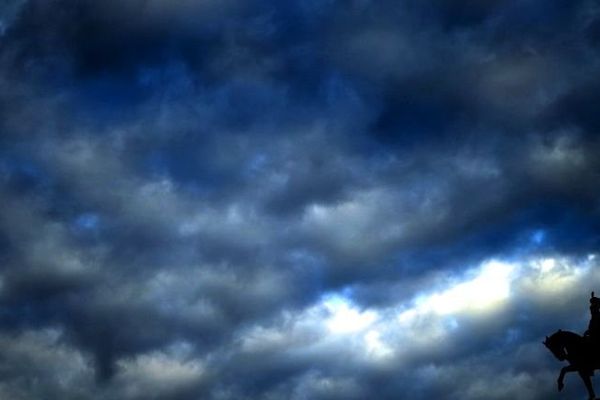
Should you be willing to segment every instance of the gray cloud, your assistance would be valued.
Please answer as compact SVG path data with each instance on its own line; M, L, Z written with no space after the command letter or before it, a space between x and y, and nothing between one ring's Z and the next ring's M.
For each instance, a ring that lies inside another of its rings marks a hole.
M584 331L587 322L586 301L597 285L599 146L596 134L597 8L592 1L565 3L486 1L475 7L464 2L290 2L273 5L266 2L74 2L12 1L0 8L0 269L0 398L171 399L345 399L382 398L538 399L550 397L559 365L539 342L558 328ZM578 396L580 388L569 381L568 396Z

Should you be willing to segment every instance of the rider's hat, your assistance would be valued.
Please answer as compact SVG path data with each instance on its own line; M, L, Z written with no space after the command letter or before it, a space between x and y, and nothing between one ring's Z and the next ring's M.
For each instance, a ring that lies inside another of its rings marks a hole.
M594 292L592 292L591 295L590 300L590 304L591 306L595 306L600 307L600 298L594 296Z

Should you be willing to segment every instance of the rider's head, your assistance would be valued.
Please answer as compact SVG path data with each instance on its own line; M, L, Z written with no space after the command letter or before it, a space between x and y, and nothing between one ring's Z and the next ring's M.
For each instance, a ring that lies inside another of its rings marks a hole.
M590 310L593 311L600 311L600 298L594 296L594 292L592 292L590 299Z

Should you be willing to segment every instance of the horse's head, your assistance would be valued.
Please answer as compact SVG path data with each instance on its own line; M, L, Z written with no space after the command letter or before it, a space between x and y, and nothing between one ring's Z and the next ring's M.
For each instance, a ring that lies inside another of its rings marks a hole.
M565 349L564 342L562 339L562 330L557 331L549 337L547 335L543 343L553 354L559 361L564 361L567 356Z

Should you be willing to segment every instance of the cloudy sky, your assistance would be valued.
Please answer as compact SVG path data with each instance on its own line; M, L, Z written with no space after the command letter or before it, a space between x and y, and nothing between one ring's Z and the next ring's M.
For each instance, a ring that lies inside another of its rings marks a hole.
M600 2L596 0L104 0L2 0L0 10L0 399L187 400L519 399L584 398L584 388L575 376L567 378L567 394L556 395L555 381L561 365L540 343L559 327L582 333L587 327L589 292L600 289Z

